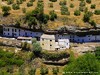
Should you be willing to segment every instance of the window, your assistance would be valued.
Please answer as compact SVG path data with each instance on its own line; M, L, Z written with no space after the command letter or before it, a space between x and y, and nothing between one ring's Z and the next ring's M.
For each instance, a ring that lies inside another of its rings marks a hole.
M51 44L50 46L52 46Z
M15 31L16 33L16 28Z
M9 36L9 33L8 34Z
M9 32L9 27L8 30Z
M19 31L20 33L20 28Z
M51 39L50 41L52 41Z
M44 41L44 39L42 37L42 41Z
M14 29L11 30L14 31Z

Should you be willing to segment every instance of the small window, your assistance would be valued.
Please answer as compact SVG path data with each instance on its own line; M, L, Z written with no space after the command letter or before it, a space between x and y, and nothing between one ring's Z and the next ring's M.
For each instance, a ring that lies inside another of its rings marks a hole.
M16 33L16 28L15 31Z
M19 31L20 33L20 28Z
M14 29L11 30L14 31Z
M9 27L8 30L9 32Z
M51 39L50 41L52 41Z
M52 46L51 44L50 46Z
M9 36L9 33L8 34Z

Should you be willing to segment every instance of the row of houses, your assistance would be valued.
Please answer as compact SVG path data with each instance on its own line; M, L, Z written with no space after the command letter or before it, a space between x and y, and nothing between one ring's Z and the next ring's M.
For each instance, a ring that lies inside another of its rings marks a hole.
M92 34L89 34L87 33L86 32L84 36L80 36L76 34L67 34L69 33L63 34L65 33L59 34L60 33L52 34L48 34L50 33L46 34L42 32L34 32L32 31L19 28L5 26L3 28L3 36L9 37L13 37L17 38L20 37L30 37L35 38L39 41L40 41L41 46L43 49L50 50L60 50L58 49L62 50L70 47L69 42L76 42L81 43L85 42L100 41L100 34L94 34L96 35Z

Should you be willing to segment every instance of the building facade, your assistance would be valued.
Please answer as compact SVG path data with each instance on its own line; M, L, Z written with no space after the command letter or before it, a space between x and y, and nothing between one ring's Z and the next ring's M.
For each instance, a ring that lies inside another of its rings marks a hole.
M93 42L100 42L100 32L99 34L95 34L95 35L91 33L92 34L87 34L86 32L86 35L82 36L81 36L74 34L58 34L60 33L49 35L51 34L45 34L42 32L34 32L32 31L19 28L11 27L3 27L3 36L12 37L16 37L14 38L21 37L29 37L36 38L39 42L40 40L40 43L43 49L52 50L58 49L62 49L69 48L69 41L72 42L78 43ZM61 45L62 44L64 45Z

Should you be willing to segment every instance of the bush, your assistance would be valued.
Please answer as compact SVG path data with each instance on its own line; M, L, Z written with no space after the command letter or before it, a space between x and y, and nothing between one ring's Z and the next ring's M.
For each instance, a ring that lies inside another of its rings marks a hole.
M95 14L98 15L100 15L100 10L95 10Z
M63 0L62 2L61 0L59 4L62 5L66 5L66 0Z
M69 5L71 6L69 7L74 8L74 5L72 4Z
M68 11L68 7L64 6L61 6L61 14L64 15L70 15L70 12Z
M53 68L52 71L54 75L57 75L58 71L59 73L59 68L57 67L55 68Z
M50 0L48 1L54 2L58 1L56 0Z
M64 74L63 75L76 75L76 73L73 72L79 72L80 73L80 72L87 72L87 75L94 75L94 74L88 72L99 72L96 75L99 75L100 74L100 66L99 63L93 54L88 53L83 55L83 56L81 56L75 60L74 62L71 63L71 64L65 66L65 68L64 68ZM85 75L84 73L81 73L81 75ZM72 72L71 74L70 73L66 73L66 72ZM79 75L80 75L80 74Z
M33 2L28 2L27 5L27 7L33 6Z
M82 13L78 10L75 10L74 13L74 15L78 16Z
M96 28L96 24L94 20L91 20L90 22L91 26L94 26L92 27Z
M13 3L15 1L13 0L7 0L7 3L8 5Z
M50 20L53 21L57 18L57 14L53 11L55 10L51 11L50 11L49 15L50 13Z
M42 49L39 43L37 42L35 43L33 43L33 53L37 56L39 56L42 50Z
M45 68L41 67L40 72L41 75L49 74L48 73L48 68Z
M49 7L52 8L53 8L53 3L48 3Z
M91 9L95 9L96 5L94 4L92 4L91 7Z
M95 54L96 57L99 61L100 59L100 47L96 47Z
M91 0L86 0L87 3L91 3Z
M26 8L22 8L22 12L25 13L26 13Z
M82 7L86 5L84 1L81 1L80 4L81 8Z
M36 69L37 68L33 68L29 71L29 75L35 75Z
M34 2L36 0L30 0L30 2Z
M16 10L20 9L20 8L19 4L13 4L12 7L15 11Z
M93 13L88 11L88 12L85 13L83 19L84 22L89 22L90 18L93 14Z
M3 6L2 9L3 15L5 16L9 15L9 11L12 9L8 6Z
M65 52L53 53L46 52L42 52L42 58L44 58L46 60L57 61L62 59L65 58L69 57L69 54Z

